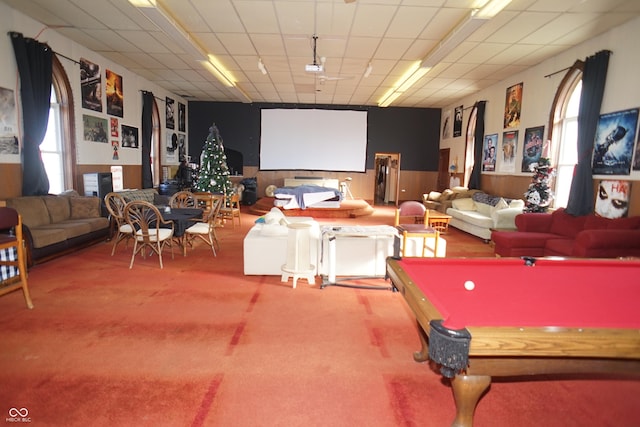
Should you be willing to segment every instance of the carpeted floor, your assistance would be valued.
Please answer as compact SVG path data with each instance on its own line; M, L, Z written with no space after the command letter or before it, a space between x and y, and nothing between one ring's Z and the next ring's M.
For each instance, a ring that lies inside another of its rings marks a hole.
M27 311L19 291L0 298L0 410L8 425L17 425L10 408L27 409L30 426L444 426L453 420L454 403L449 385L427 366L413 362L412 353L419 348L414 319L401 295L387 291L308 286L303 279L295 290L275 276L242 276L242 239L257 217L244 212L241 228L226 227L219 232L222 248L215 259L208 248L200 245L185 256L165 254L165 270L159 270L157 257L139 258L131 271L128 267L131 248L121 247L112 258L108 242L32 268L29 281L35 308ZM640 381L627 379L562 379L542 377L526 382L494 382L476 410L475 426L625 427L640 426ZM492 256L491 247L480 240L453 229L446 237L449 256ZM330 219L321 222L363 224L391 224L393 209L376 207L374 214L352 220Z

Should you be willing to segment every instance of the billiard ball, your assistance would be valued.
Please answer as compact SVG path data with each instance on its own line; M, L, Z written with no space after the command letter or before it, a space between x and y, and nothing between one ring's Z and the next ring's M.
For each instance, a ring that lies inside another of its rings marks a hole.
M465 289L469 291L473 290L475 288L475 284L473 281L469 280L466 280L464 284Z

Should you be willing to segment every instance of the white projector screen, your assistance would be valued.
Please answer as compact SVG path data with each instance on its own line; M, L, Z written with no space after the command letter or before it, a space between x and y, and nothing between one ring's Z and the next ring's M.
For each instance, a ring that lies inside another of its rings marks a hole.
M367 111L306 109L261 109L260 170L311 170L357 172L365 172L367 147Z

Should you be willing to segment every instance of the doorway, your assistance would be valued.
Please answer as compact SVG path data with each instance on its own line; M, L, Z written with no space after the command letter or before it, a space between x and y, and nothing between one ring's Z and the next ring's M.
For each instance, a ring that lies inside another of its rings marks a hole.
M374 181L375 185L374 192L374 205L384 205L393 204L397 206L398 202L400 175L400 153L375 153L375 172Z
M437 191L441 192L448 188L450 179L449 172L450 150L449 148L444 148L439 150L439 161L438 172L437 187Z

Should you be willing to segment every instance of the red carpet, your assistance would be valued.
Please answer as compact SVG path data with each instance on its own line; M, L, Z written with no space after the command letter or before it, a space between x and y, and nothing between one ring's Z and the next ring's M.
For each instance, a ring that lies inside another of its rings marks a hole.
M32 268L29 279L35 309L28 310L19 291L0 297L0 411L6 419L11 408L27 408L32 426L406 426L448 426L453 418L454 405L450 387L426 365L413 362L412 353L419 348L414 319L402 296L391 292L329 287L322 290L301 280L296 290L276 276L242 276L242 238L257 217L243 213L243 227L220 230L222 247L216 259L202 244L184 256L165 254L165 269L160 271L156 256L137 259L131 271L128 266L131 248L120 248L112 258L110 244L101 244ZM575 379L539 378L535 381L494 383L476 410L475 426L626 427L640 426L640 382L627 379ZM463 253L483 256L492 253L490 246L453 229L447 238L449 254ZM391 223L391 208L376 208L374 214L351 221L361 223Z

